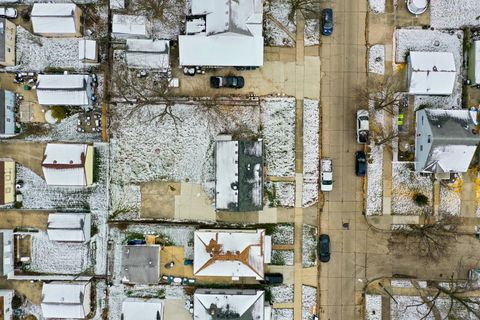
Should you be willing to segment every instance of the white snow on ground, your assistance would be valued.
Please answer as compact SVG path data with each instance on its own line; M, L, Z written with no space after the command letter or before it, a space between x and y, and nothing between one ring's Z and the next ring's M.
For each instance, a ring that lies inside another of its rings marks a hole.
M91 266L89 243L71 243L50 241L46 232L40 232L38 233L32 233L32 262L30 266L30 271L53 274L77 274L82 272Z
M267 206L275 207L279 206L286 207L293 207L295 204L295 184L290 182L267 182L265 185L267 191L270 195L270 197L274 197L273 203L268 198L267 201ZM267 199L269 196L267 194Z
M369 0L369 7L371 11L378 14L381 13L385 13L385 0Z
M303 131L303 202L302 200L303 206L308 206L316 202L318 197L319 160L319 124L319 100L304 99Z
M379 295L367 294L365 298L365 319L368 320L381 320L382 318L382 302L381 295Z
M111 199L110 209L112 213L112 219L115 218L123 219L132 218L137 218L140 212L141 204L141 190L140 185L130 184L128 185L111 185L110 191ZM122 214L117 214L120 213L125 213L128 215Z
M275 245L294 244L294 225L292 224L277 224L276 223L274 232L272 234L272 244Z
M369 146L371 150L368 156L367 173L367 182L366 189L367 187L366 198L366 215L382 215L383 191L383 153L384 145L373 145L373 144Z
M43 320L43 314L41 308L41 306L39 305L34 304L28 300L26 300L26 301L22 307L20 308L25 316L31 315L35 316L37 320Z
M440 183L440 195L439 214L446 215L460 216L461 204L461 195L457 192L448 184Z
M288 30L295 36L296 28L294 22L289 21L288 16L290 9L290 4L288 0L279 0L277 1L270 1L265 3L264 8L264 32L265 42L270 46L282 46L293 47L295 44L293 39L275 22L272 20L274 19Z
M430 26L439 29L461 29L465 27L480 27L480 22L477 16L480 16L480 8L478 0L460 0L456 1L446 0L436 0L430 2Z
M95 293L96 291L95 298L96 308L95 313L94 320L98 320L102 319L102 310L109 307L108 306L107 302L106 293L107 287L105 281L100 280L92 283L96 284L95 285Z
M317 290L315 287L308 286L302 285L302 319L305 320L312 320L313 318L313 314L312 316L311 309L313 309L315 313L316 312Z
M392 214L405 215L413 215L430 214L432 210L433 185L430 176L423 176L415 172L413 163L401 162L392 162ZM429 203L424 206L419 206L414 202L413 197L417 192L428 197Z
M391 286L397 288L414 288L414 287L411 280L405 279L392 279L391 282ZM427 286L427 282L425 281L417 281L418 284L420 288L426 288Z
M282 265L293 266L294 262L294 251L292 250L272 250L272 260L271 264L274 265Z
M265 160L267 167L267 174L271 176L295 176L295 98L266 98L261 100L261 109L263 134L265 151Z
M407 54L412 51L453 52L457 74L452 96L415 96L414 104L416 109L423 104L429 104L435 108L443 108L448 109L454 107L461 107L462 86L463 78L462 74L463 68L463 30L452 31L452 34L446 31L434 30L412 29L397 29L395 32L395 41L396 45L395 52L395 63L406 63Z
M277 286L274 286L270 287L271 292L272 296L272 303L292 303L294 299L294 286L292 285L281 285Z
M279 309L275 308L277 309L273 309L273 319L278 320L290 320L294 318L294 311L293 309L277 308Z
M320 41L320 23L319 19L306 19L305 21L304 38L304 45L306 46L310 46L319 45Z
M317 228L306 224L302 225L302 263L303 267L311 267L316 265L317 259L317 254L316 256L317 248Z
M385 72L385 46L382 44L377 44L370 47L368 53L368 72L383 75Z

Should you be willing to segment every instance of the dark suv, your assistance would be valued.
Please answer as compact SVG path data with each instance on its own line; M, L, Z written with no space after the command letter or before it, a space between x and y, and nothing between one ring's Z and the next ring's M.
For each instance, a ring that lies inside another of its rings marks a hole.
M365 176L366 172L366 166L367 168L366 160L366 156L364 152L362 151L357 151L355 154L355 167L356 175L359 176Z
M321 262L328 262L330 259L330 239L328 235L326 234L321 234L319 237L318 246L318 250L319 258Z
M244 78L241 76L214 76L210 77L210 86L213 88L219 88L223 87L239 89L244 87Z

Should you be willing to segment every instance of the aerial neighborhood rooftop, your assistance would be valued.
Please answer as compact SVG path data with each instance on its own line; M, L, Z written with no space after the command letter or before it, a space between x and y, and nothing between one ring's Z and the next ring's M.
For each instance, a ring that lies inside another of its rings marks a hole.
M353 320L480 319L480 6L477 0L357 0L335 1L305 0L82 0L0 1L0 320L86 319L99 320Z

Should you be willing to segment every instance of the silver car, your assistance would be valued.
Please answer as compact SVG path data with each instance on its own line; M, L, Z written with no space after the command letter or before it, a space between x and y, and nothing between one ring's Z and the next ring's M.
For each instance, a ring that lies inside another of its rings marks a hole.
M362 109L357 111L357 142L360 144L365 144L368 142L369 130L369 115L367 110Z
M7 7L0 7L0 17L3 17L15 19L16 18L18 14L16 9L15 8Z

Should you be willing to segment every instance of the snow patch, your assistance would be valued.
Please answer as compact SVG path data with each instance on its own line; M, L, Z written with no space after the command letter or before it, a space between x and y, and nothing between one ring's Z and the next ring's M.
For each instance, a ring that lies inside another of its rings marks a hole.
M385 46L382 44L377 44L370 47L368 53L368 72L383 75L385 72Z
M382 320L382 299L381 295L377 295L367 294L365 298L365 319L368 320Z
M385 0L369 0L369 7L371 11L377 14L385 13Z

